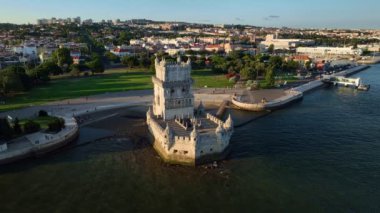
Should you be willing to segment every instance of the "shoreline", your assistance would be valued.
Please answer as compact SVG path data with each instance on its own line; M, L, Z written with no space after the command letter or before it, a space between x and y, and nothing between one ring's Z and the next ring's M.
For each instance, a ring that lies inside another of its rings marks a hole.
M13 154L9 154L8 150L0 153L0 164L17 161L21 159L37 156L42 152L42 155L52 152L68 144L78 138L79 132L79 127L90 125L118 115L119 114L113 114L101 117L97 117L97 113L105 113L116 110L127 110L134 107L143 107L147 106L151 103L147 100L150 96L148 91L143 91L138 97L135 102L117 103L103 104L108 102L106 102L95 105L80 105L76 108L77 105L70 105L68 110L64 111L62 106L58 105L48 105L48 107L52 107L50 112L57 110L55 114L63 117L68 120L71 116L78 118L82 116L93 116L96 118L88 123L75 122L70 126L75 129L75 133L73 134L66 133L66 136L61 140L52 144L47 143L46 147L39 146L39 148L35 148L34 146L24 149L13 150ZM259 115L255 115L241 122L236 122L235 127L238 128L267 115L273 110L283 108L303 98L303 94L314 90L324 85L320 80L315 80L292 89L290 90L297 94L288 94L285 96L273 100L264 108L267 112ZM219 105L226 99L231 97L234 90L232 89L220 94L215 94L215 90L204 90L200 89L195 91L196 103L202 101L209 110L213 111L217 110ZM335 75L348 76L353 75L370 67L371 66L359 66L343 71ZM62 111L53 108L58 106ZM27 140L23 143L32 143ZM98 95L100 98L104 97L104 95ZM8 156L4 156L6 152L8 152ZM114 93L111 98L115 98Z

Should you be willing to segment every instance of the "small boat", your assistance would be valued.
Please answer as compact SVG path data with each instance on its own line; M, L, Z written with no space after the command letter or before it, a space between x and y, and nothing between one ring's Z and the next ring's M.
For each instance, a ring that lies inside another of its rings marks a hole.
M370 85L360 84L357 89L360 90L364 91L368 91L370 89Z

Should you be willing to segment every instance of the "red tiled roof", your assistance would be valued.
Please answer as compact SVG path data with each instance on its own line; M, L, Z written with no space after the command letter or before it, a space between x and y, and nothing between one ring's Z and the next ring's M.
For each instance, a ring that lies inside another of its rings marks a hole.
M302 61L310 60L310 58L306 55L295 55L297 56L293 56L293 60L304 60Z
M206 45L206 48L220 48L220 45L216 44L212 44L214 45Z

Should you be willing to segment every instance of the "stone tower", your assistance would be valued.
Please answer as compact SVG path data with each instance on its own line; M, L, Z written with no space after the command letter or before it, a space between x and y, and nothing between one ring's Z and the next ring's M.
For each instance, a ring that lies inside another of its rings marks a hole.
M166 62L164 58L160 61L156 57L155 63L156 75L152 77L154 88L153 113L156 116L160 117L164 120L170 120L176 118L192 118L194 113L194 97L192 92L191 65L190 59L186 62L182 62L179 56L176 63L170 62Z

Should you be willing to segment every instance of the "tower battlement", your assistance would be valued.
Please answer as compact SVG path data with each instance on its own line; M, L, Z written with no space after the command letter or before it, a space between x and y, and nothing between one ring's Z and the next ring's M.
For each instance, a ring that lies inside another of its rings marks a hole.
M180 57L178 57L176 62L169 62L165 60L165 58L160 61L157 57L155 61L156 78L162 81L172 82L173 81L183 81L191 78L191 62L189 58L187 62L182 62Z
M194 97L192 91L191 66L190 59L186 62L181 61L179 56L176 63L169 63L163 58L160 62L157 57L155 61L156 75L153 79L154 89L154 96L153 111L154 115L163 117L165 121L168 120L185 115L193 116L194 104Z

